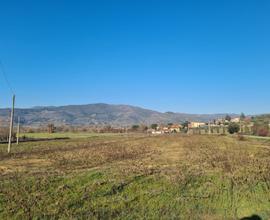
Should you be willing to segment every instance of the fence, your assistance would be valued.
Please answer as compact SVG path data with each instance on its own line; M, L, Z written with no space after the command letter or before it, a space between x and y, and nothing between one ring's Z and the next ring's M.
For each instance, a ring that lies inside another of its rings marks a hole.
M206 127L190 128L189 129L187 133L190 134L228 134L228 126L210 126L210 132L208 126L204 126ZM240 133L248 135L252 135L253 134L253 130L251 126L242 125L241 127L240 125Z

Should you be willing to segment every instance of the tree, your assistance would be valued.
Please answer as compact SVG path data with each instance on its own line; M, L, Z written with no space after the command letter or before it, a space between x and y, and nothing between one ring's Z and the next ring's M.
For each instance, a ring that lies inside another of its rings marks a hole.
M239 124L238 124L234 122L233 122L229 124L228 128L228 132L231 134L233 134L239 132L240 128Z
M156 130L158 126L158 124L152 124L151 127L152 129Z
M149 128L147 126L142 124L141 126L140 124L139 130L143 132L147 130Z
M243 121L246 117L244 113L242 112L240 116L240 120Z
M137 131L138 130L140 126L138 125L133 125L132 128L133 131Z
M54 133L56 128L55 128L54 124L50 123L52 124L48 124L48 133Z
M228 113L225 117L225 120L230 121L231 121L231 116L229 116Z
M268 136L269 132L269 122L264 120L260 120L258 119L254 122L253 131L254 135L263 136Z
M182 123L183 128L188 128L189 122L190 121L186 121Z

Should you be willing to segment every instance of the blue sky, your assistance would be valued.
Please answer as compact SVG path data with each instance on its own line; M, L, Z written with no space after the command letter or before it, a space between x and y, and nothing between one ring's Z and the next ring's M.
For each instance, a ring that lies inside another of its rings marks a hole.
M231 0L210 1L132 0L63 1L59 0L21 1L1 1L0 2L0 57L11 84L17 95L17 107L28 107L32 106L98 103L129 104L157 110L194 113L245 112L249 114L270 112L270 5L269 1ZM0 75L0 107L10 106L11 94L2 75Z

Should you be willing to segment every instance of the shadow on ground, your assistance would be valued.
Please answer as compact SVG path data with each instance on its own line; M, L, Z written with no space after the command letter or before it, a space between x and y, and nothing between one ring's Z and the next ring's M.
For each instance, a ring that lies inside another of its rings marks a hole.
M256 215L251 215L253 216L241 218L240 220L262 220L262 218L260 216Z

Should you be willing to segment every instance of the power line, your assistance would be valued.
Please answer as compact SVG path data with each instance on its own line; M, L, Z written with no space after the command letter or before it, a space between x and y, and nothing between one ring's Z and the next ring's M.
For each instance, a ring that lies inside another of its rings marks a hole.
M1 72L6 83L11 93L14 95L15 93L11 85L11 84L8 79L4 66L1 60L0 61L0 67L1 71L0 72Z

